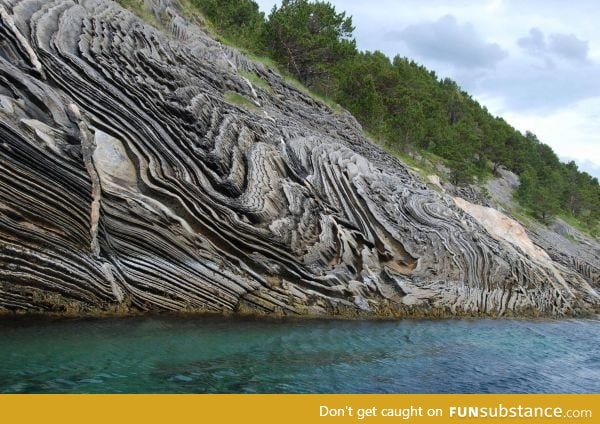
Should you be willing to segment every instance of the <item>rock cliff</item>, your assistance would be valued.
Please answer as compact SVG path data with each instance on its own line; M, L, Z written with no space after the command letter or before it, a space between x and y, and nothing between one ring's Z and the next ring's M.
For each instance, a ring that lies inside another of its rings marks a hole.
M490 315L575 315L599 310L598 274L580 272L563 261L557 262L534 246L495 232L477 210L430 189L399 162L365 139L358 124L349 114L333 110L290 85L275 72L218 43L180 15L175 1L148 2L165 27L158 31L109 0L0 0L0 307L8 311L81 313L155 310L323 316Z

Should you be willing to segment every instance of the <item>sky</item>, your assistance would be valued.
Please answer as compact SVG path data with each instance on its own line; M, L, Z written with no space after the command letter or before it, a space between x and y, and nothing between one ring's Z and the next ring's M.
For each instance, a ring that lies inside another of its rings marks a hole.
M551 146L563 161L575 160L580 169L600 178L600 24L600 4L595 0L580 0L573 2L558 0L426 0L329 0L338 12L345 11L353 18L355 40L360 50L379 50L391 57L398 55L408 57L436 72L439 77L453 79L493 114L502 117L521 132L532 131L543 142ZM255 0L267 15L275 4L280 5L280 0Z

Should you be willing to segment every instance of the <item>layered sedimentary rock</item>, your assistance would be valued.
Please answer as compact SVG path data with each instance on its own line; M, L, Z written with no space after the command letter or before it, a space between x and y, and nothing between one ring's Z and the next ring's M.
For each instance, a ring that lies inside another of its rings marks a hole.
M408 314L523 314L568 315L596 311L600 302L597 290L579 274L549 258L541 260L519 245L496 235L456 205L451 197L431 191L400 163L365 139L356 121L347 113L334 111L286 83L278 74L217 43L178 14L175 1L155 1L153 7L165 26L160 32L108 0L0 0L0 306L6 310L71 312L156 310L301 315L401 316Z

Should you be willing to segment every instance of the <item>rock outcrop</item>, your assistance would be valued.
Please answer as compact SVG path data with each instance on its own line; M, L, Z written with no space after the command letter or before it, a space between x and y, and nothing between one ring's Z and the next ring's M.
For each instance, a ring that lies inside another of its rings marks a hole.
M600 287L600 245L597 240L592 239L559 218L554 218L552 225L546 226L534 220L527 221L527 238L539 249L554 262L576 272L583 278L597 291ZM497 210L509 212L518 208L512 196L519 186L519 176L501 167L498 171L498 177L487 181L486 190L489 195L489 200Z
M598 291L577 272L548 258L542 262L519 244L498 236L456 205L451 197L430 190L399 162L365 139L357 122L348 113L335 111L286 83L278 74L218 43L178 14L176 1L153 1L154 11L166 25L162 32L149 26L129 12L108 0L0 0L0 307L13 311L84 313L88 312L167 310L322 316L393 316L453 314L535 314L561 316L597 311L600 301Z

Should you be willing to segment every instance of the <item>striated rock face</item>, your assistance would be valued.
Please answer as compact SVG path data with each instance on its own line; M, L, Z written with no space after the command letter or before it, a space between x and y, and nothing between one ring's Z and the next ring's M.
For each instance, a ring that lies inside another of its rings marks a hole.
M168 22L166 34L143 24L137 17L108 0L0 0L0 307L6 310L71 312L174 310L299 315L391 316L475 313L567 315L595 311L600 303L598 293L582 275L548 258L541 260L519 244L496 235L455 205L452 198L430 190L400 163L367 141L352 116L334 111L287 84L280 76L212 40L178 14L176 4L166 0L154 2L154 12Z

